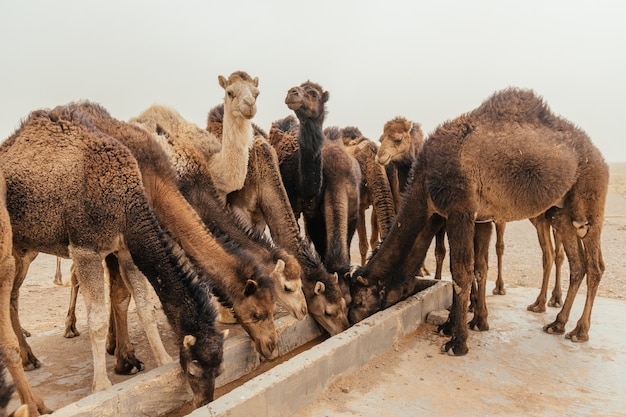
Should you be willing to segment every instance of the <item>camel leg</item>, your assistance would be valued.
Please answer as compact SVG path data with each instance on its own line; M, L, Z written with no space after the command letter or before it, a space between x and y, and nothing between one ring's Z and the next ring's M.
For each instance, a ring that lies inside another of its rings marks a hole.
M565 325L568 321L572 306L583 277L587 274L587 295L583 312L574 330L565 336L575 342L582 342L588 340L588 333L592 308L598 286L605 268L601 250L601 220L598 225L591 224L584 238L580 239L569 221L572 217L568 211L555 209L549 212L549 218L552 224L559 232L570 267L570 282L565 301L561 310L558 314L555 321L545 326L544 330L549 333L561 334L565 332Z
M562 300L561 277L562 266L565 259L565 255L562 241L556 230L557 229L553 229L553 234L555 246L554 247L556 256L555 257L555 282L551 298L548 302L548 306L553 307L562 307Z
M102 259L98 253L80 248L70 246L70 254L74 263L74 268L87 311L87 316L93 359L93 365L94 373L92 387L93 392L101 391L109 388L112 384L107 375L105 341L108 327L109 297L109 286L105 281Z
M445 238L446 228L442 227L437 233L435 239L435 255L436 263L435 280L441 280L443 267L443 262L445 258L446 253L445 242Z
M11 319L13 324L13 328L18 339L20 348L20 355L22 359L22 364L25 370L32 370L41 367L40 361L35 356L25 338L25 332L22 328L19 318L19 290L27 274L29 266L39 253L31 250L19 253L13 250L15 261L15 278L13 282L13 288L11 294L10 304L11 308Z
M551 242L550 229L551 228L550 224L543 214L529 220L535 226L538 239L542 252L543 275L542 286L535 302L527 307L528 310L539 313L546 311L546 305L547 293L552 265L555 259L555 253Z
M114 354L116 358L115 373L125 375L131 375L143 370L145 366L143 362L136 358L134 347L130 341L127 318L128 314L128 307L131 299L131 295L122 278L117 257L111 253L105 259L107 269L109 277L111 295L111 308L109 318L109 324L106 345L106 349L109 354Z
M22 359L20 355L20 343L17 335L14 329L12 316L15 312L11 303L12 295L14 288L14 281L16 277L16 264L13 256L5 256L0 261L0 271L2 271L0 278L0 348L4 356L6 366L11 376L20 400L22 404L26 405L31 415L35 415L52 413L52 410L45 405L42 398L34 392L27 378L25 373ZM20 335L23 336L20 328Z
M367 231L366 227L365 216L365 211L361 206L360 210L360 214L357 226L357 232L359 244L359 250L361 258L361 265L365 265L367 259L368 247ZM372 212L372 217L374 214Z
M57 256L56 259L56 265L55 274L53 278L53 282L55 285L62 286L63 284L62 276L61 263L61 258Z
M130 254L127 250L119 250L117 254L121 275L126 285L135 301L138 317L145 332L157 364L159 366L172 361L171 357L167 352L164 346L158 330L155 314L155 307L150 297L149 284L146 278L138 269L134 263Z
M504 282L503 277L503 256L505 247L504 240L504 234L506 226L506 223L496 222L495 226L496 230L496 246L495 244L497 259L497 269L498 269L496 282L495 287L492 292L495 295L505 295L506 291Z
M485 331L489 330L488 317L488 311L486 303L486 289L488 269L488 258L489 246L492 230L492 222L475 224L474 245L474 275L476 286L476 291L474 299L474 315L472 319L469 323L469 326L472 330L477 329L481 331Z
M378 246L379 242L379 237L380 233L378 225L378 221L376 213L373 209L372 211L370 221L371 227L370 242L370 246L371 250L375 250ZM363 265L366 263L364 262L361 264Z
M442 346L443 351L456 355L463 355L468 352L467 341L468 336L467 313L470 299L470 290L474 277L474 246L473 242L474 230L474 222L471 213L449 213L446 223L446 228L450 249L450 262L453 284L453 301L449 318L451 325L451 340Z
M76 324L76 304L78 295L79 287L78 281L74 269L74 265L73 262L70 269L71 273L70 277L71 287L70 302L66 316L65 325L64 338L71 338L76 337L80 335L80 333L77 329Z

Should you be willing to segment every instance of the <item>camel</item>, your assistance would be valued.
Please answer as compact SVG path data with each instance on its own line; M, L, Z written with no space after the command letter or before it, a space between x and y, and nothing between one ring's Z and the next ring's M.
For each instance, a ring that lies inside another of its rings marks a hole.
M90 116L97 128L115 138L130 149L136 157L150 201L160 219L192 257L196 264L218 278L211 283L220 302L235 311L243 327L250 336L258 353L265 359L275 359L278 355L277 337L273 319L275 308L273 293L273 276L283 274L284 264L278 265L268 262L262 263L231 239L224 236L217 238L213 236L178 189L175 173L165 153L154 137L139 127L114 119L101 107L91 103L80 103L81 110ZM112 340L108 345L109 351L121 346L126 351L131 349L124 323L116 323L115 346ZM120 303L123 317L112 318L125 320L126 310L130 297L124 288L114 290L119 297L113 305ZM127 369L118 359L117 372Z
M386 166L392 185L395 200L398 206L408 182L410 168L417 155L423 146L424 140L420 125L401 116L397 116L385 123L382 134L379 140L381 144L377 162ZM547 287L552 264L556 264L556 282L549 305L561 307L560 271L565 256L562 246L557 242L556 252L550 241L549 230L547 232L540 227L551 227L540 219L529 219L536 228L543 256L544 283L536 302L529 306L529 310L539 312L545 311ZM503 276L502 261L505 247L504 240L505 223L497 222L495 225L496 235L497 277L493 291L493 295L502 295L506 294ZM435 238L435 249L436 269L434 278L440 280L446 251L444 244L445 228L442 228ZM555 232L554 237L556 242L558 238Z
M473 111L441 124L430 135L412 168L413 178L389 233L369 262L354 273L350 318L354 323L388 304L385 297L407 280L399 274L407 271L407 263L423 262L427 246L444 221L449 238L452 278L454 282L453 301L449 321L440 328L452 336L441 348L454 356L467 354L468 328L466 318L473 281L477 282L477 300L469 327L488 330L485 290L486 274L479 271L488 251L485 244L490 233L492 222L506 222L544 216L560 237L570 266L570 283L565 301L554 322L543 327L550 334L564 334L573 302L583 278L587 277L587 295L584 310L574 329L565 336L575 343L588 340L591 314L595 294L605 268L601 250L601 233L608 182L608 167L599 151L584 132L570 122L553 114L545 102L531 90L508 88L494 94ZM405 262L411 252L414 258Z
M224 203L226 196L216 190L213 180L214 176L210 166L212 159L210 154L206 154L204 146L206 135L214 136L205 130L202 135L184 134L195 130L194 125L186 120L174 110L165 106L153 105L131 120L135 124L152 133L168 158L175 172L175 182L178 189L215 236L222 239L230 239L256 259L256 260L276 282L271 288L274 299L287 308L292 315L298 319L303 319L307 310L305 297L302 292L301 269L294 257L284 251L281 252L259 234L245 231L250 227L232 215L221 213L226 210ZM226 222L234 227L226 231L221 227ZM223 320L228 320L226 312L222 312ZM180 126L192 126L183 130ZM264 314L268 319L274 315ZM220 221L216 221L217 216L222 216Z
M361 172L359 218L357 228L359 240L359 250L361 257L361 265L365 264L369 248L374 249L378 246L379 238L385 236L395 215L394 202L388 178L384 169L380 164L376 163L378 148L374 142L363 136L360 130L352 125L341 129L334 127L328 127L323 130L327 137L334 136L341 138L347 150L358 162ZM371 226L371 235L368 243L366 224L365 211L372 206L370 222Z
M212 306L208 274L196 268L152 211L137 162L128 148L95 128L90 119L78 107L64 106L51 110L39 110L32 112L16 131L0 145L0 166L5 175L7 188L7 209L10 216L13 234L13 253L16 263L15 282L3 282L1 294L7 306L9 298L18 291L34 253L41 252L72 259L87 308L94 364L93 392L112 386L106 371L104 344L107 327L108 286L104 277L103 259L113 253L120 263L123 279L133 294L140 319L159 365L171 360L160 339L148 290L146 277L155 290L170 324L180 343L179 361L194 394L194 404L199 406L212 400L216 376L222 371L224 334L215 327L216 310ZM27 404L31 415L52 412L29 385L19 355L19 346L11 335L10 327L14 319L18 324L12 328L20 330L18 316L8 317L8 306L0 317L1 338L7 353L7 365L23 404Z

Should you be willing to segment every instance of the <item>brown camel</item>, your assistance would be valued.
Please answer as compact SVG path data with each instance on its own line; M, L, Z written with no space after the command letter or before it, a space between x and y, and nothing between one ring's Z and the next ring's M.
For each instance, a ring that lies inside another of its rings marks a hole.
M584 310L575 328L565 336L575 342L588 341L592 306L604 269L601 248L601 233L608 180L608 167L599 151L584 132L569 122L553 114L545 103L531 91L510 88L496 93L474 110L442 124L430 135L412 168L413 178L405 194L401 208L388 235L366 266L354 273L353 300L350 317L354 323L388 304L385 298L407 280L399 274L407 271L406 260L412 250L414 256L411 262L423 262L427 245L445 220L450 246L451 268L454 283L453 304L449 320L441 329L449 332L453 338L442 347L446 351L459 356L467 353L468 328L466 318L473 282L477 281L477 300L470 328L488 329L485 289L486 273L480 271L488 250L485 244L491 231L491 222L504 222L544 216L561 238L570 266L570 283L565 302L555 321L543 327L549 333L564 333L573 302L583 278L587 277L587 297Z
M374 142L364 137L358 128L351 126L341 129L334 127L329 127L324 130L326 137L337 136L341 138L347 150L358 162L361 172L359 218L357 228L359 240L359 249L361 256L361 265L365 264L369 248L373 250L378 246L379 238L385 236L396 213L390 185L384 168L376 162L378 148ZM371 226L371 235L368 243L366 224L365 211L372 206L370 222Z
M175 173L165 153L154 137L139 127L114 119L101 107L91 103L80 103L81 111L89 115L98 129L116 139L129 148L138 161L144 184L152 205L160 219L193 258L195 263L218 279L210 283L221 302L235 311L243 327L253 340L258 353L267 359L275 359L278 354L277 337L273 319L275 308L273 293L273 274L282 274L285 265L262 263L231 239L223 236L216 240L178 189ZM109 351L127 345L126 351L131 348L127 335L127 327L125 323L115 323L115 346L112 340L108 345ZM119 297L114 304L120 303L123 317L116 315L112 318L125 320L126 310L130 297L123 287L113 290ZM117 372L126 369L118 362Z
M0 166L5 175L7 187L7 206L13 230L13 254L16 260L16 277L12 287L3 284L4 306L8 306L9 296L18 292L33 254L41 251L72 259L87 307L94 358L94 377L92 389L98 391L112 386L106 371L104 344L107 327L108 287L105 283L102 262L107 255L114 254L122 267L124 281L132 291L140 318L159 364L170 359L160 340L145 277L150 281L180 342L180 363L194 394L194 403L199 406L212 400L215 380L222 366L223 334L214 327L216 312L212 307L208 275L193 266L183 251L162 226L152 211L137 162L127 147L96 129L89 118L75 106L65 106L49 111L41 110L31 113L16 132L0 145ZM0 340L7 344L7 366L12 376L23 404L27 404L32 415L51 411L30 387L18 354L19 348L10 335L10 321L16 321L15 329L20 329L16 312L9 317L7 308L0 317Z

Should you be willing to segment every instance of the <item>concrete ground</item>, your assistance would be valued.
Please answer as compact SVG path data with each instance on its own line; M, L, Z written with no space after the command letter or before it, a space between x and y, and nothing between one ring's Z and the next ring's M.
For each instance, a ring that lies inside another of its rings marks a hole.
M526 306L534 301L537 294L536 288L510 288L505 296L488 295L490 331L484 332L470 331L469 353L462 357L453 357L440 353L440 346L448 339L437 334L434 325L423 325L416 331L396 343L393 348L350 375L340 377L317 399L299 413L296 417L367 417L435 415L446 416L498 416L502 415L545 416L626 416L626 336L619 330L626 313L626 301L606 298L596 298L588 343L575 344L560 335L551 335L542 331L542 326L553 321L558 310L551 308L545 313L539 314L527 311ZM572 330L582 310L585 294L579 294L566 329Z

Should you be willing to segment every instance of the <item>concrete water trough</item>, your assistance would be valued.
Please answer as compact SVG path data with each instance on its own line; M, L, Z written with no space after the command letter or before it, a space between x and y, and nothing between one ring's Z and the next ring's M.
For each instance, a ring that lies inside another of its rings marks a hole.
M421 290L411 297L368 318L339 334L329 338L324 336L319 326L309 317L300 322L288 316L277 318L276 325L279 335L279 350L281 357L271 364L260 364L247 335L241 332L227 338L224 351L225 371L216 381L218 398L208 405L195 410L188 409L191 393L177 362L170 363L116 384L108 390L90 395L55 411L53 416L158 416L177 417L186 415L194 417L274 416L291 415L312 402L339 376L355 371L371 359L391 348L395 341L414 331L423 323L430 312L448 308L452 301L451 282L421 279Z

